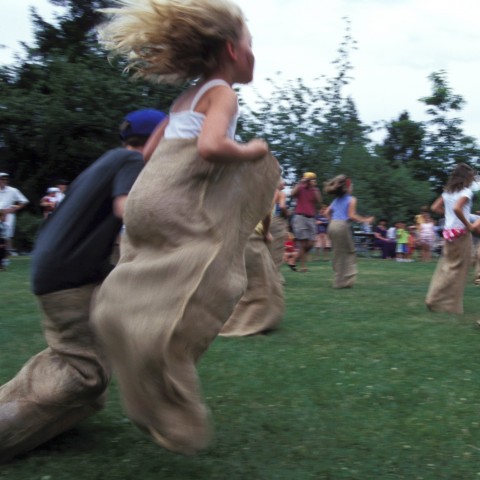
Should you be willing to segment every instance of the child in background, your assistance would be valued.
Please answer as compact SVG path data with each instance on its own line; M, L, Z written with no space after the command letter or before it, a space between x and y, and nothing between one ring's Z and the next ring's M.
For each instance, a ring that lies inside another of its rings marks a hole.
M408 242L408 248L407 259L410 261L414 261L414 254L416 249L417 243L417 235L416 226L411 224L408 228L408 235L409 233Z
M387 231L387 236L386 234L387 239L396 243L396 230L398 225L396 222L395 224L388 228Z
M435 229L435 225L433 220L428 212L424 212L422 215L423 219L422 223L419 224L419 243L421 250L421 257L423 262L427 262L431 260L431 255L432 249L434 245L436 237Z
M44 219L48 218L58 205L60 201L60 196L61 192L59 188L55 187L47 188L47 193L40 201L40 206L43 211L43 215Z
M398 262L404 262L407 260L409 233L404 222L398 222L396 230L396 240L397 244L396 249L396 258Z
M327 232L329 220L326 214L327 209L329 205L322 204L315 218L316 222L317 230L317 234L315 246L316 252L316 258L324 260L329 260L329 253L331 246L329 238ZM320 255L320 249L321 251L321 258Z
M351 221L370 224L374 221L374 216L364 217L357 213L357 198L352 195L353 189L353 183L351 179L345 175L339 175L324 183L324 189L325 193L333 195L334 199L327 209L326 213L329 220L328 234L332 244L332 267L334 274L333 288L350 288L354 285L357 274L357 266L354 241L351 226Z
M296 262L298 255L298 249L296 248L294 235L292 232L288 232L287 241L286 239L284 246L285 247L284 254L284 261L293 271L297 271Z
M147 163L129 195L124 220L126 230L122 240L120 262L101 286L93 311L97 332L116 374L127 416L160 445L178 453L193 454L207 447L210 441L209 412L202 400L196 364L219 332L245 291L246 282L244 253L247 241L260 220L271 212L272 199L280 180L280 170L265 141L256 139L243 144L234 140L238 113L238 100L232 84L248 84L253 78L254 57L251 46L251 36L241 9L229 0L121 0L120 7L106 10L112 16L100 30L102 42L111 52L123 55L138 77L165 83L189 82L193 85L180 95L172 105L169 118L154 133L144 152Z

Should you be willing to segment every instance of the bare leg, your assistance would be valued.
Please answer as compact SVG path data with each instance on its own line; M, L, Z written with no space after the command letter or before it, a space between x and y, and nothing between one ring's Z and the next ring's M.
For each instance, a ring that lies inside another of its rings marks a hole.
M314 243L310 240L306 239L307 240L299 240L299 258L298 256L300 267L300 271L306 271L307 269L306 264L308 257L308 253L312 247Z

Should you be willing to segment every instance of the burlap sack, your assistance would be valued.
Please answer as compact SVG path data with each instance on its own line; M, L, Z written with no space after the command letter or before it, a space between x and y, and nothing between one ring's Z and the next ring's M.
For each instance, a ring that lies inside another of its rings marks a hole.
M332 246L332 268L334 273L333 288L349 288L354 286L357 274L357 266L354 241L352 235L350 223L346 221L338 220L332 220L329 224L328 229L328 233Z
M442 256L438 262L436 269L431 280L425 302L429 310L436 312L443 312L457 314L463 314L463 298L469 270L471 262L471 257L472 239L469 233L450 242L445 242Z
M245 252L245 259L247 274L247 290L236 306L232 314L221 330L220 335L228 337L253 335L275 329L281 321L285 310L284 295L280 273L272 258L268 247L261 234L255 233L250 236Z
M279 180L279 165L271 155L258 162L233 162L227 165L215 165L200 159L195 140L172 139L162 141L130 192L125 215L126 232L122 241L120 262L100 288L93 315L98 333L116 372L126 411L134 423L151 434L155 441L165 447L186 454L192 454L207 446L210 436L207 410L201 400L195 364L223 326L246 287L244 252L247 239L257 223L269 212L274 192Z
M38 297L44 315L43 324L46 339L49 347L30 359L15 377L0 388L0 464L16 455L25 453L70 428L102 408L106 397L104 393L110 378L110 371L99 350L89 322L91 300L95 285L88 285L83 287L56 292Z
M279 270L283 262L283 259L285 247L284 245L286 240L287 240L288 224L287 220L280 216L274 216L271 221L270 228L270 232L272 236L272 241L269 245L270 252L274 262Z

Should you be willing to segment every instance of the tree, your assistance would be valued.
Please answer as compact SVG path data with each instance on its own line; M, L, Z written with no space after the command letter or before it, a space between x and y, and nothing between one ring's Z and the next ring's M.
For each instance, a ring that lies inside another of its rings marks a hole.
M106 150L119 144L117 127L126 113L139 108L152 108L167 109L179 92L178 88L152 85L145 82L131 82L126 74L120 74L124 66L121 62L108 63L107 54L100 47L95 38L95 27L101 19L98 9L110 5L107 0L50 0L52 4L63 7L63 13L58 15L54 25L45 21L32 9L35 37L33 46L24 45L24 52L15 65L0 67L0 168L9 172L31 201L31 205L36 206L45 189L54 178L65 177L71 180Z
M423 162L424 144L425 130L421 122L416 122L410 119L409 113L405 111L400 114L398 119L385 124L387 135L384 141L379 147L377 151L382 155L393 168L397 168L403 165L409 169L415 179L426 180L430 177L428 173L424 173Z
M301 79L282 82L279 75L275 80L269 79L271 92L268 97L259 95L254 105L247 108L246 117L241 123L240 135L244 140L256 135L265 137L283 167L295 177L308 170L316 172L319 178L325 179L335 174L339 163L352 144L365 149L370 142L367 136L370 129L360 121L353 99L344 95L343 90L351 79L349 73L352 68L349 56L356 43L351 36L349 23L347 18L346 32L338 50L338 57L332 62L336 67L336 74L331 78L321 76L307 84Z
M463 120L457 117L452 117L452 114L461 110L465 103L464 99L459 95L453 93L448 83L445 71L433 72L429 77L432 83L432 91L431 95L420 99L426 106L431 119L426 122L425 148L423 157L430 173L430 180L434 190L440 192L447 180L450 170L456 163L463 162L469 164L474 168L478 168L480 153L476 140L472 137L464 134L462 126Z
M332 78L319 77L308 85L301 79L282 82L280 78L270 79L270 95L258 97L256 103L247 107L247 116L241 123L240 135L244 140L256 136L264 136L285 170L295 179L306 171L314 171L317 175L319 184L336 174L343 173L352 177L355 185L355 194L359 199L360 209L369 214L390 219L411 219L420 206L431 200L431 193L427 184L415 180L411 171L402 163L388 161L381 152L373 149L368 134L371 129L362 123L353 100L344 94L344 88L351 81L350 72L352 68L349 56L356 45L350 34L350 27L347 21L347 29L338 51L338 55L334 62L336 72ZM411 154L410 161L417 157Z

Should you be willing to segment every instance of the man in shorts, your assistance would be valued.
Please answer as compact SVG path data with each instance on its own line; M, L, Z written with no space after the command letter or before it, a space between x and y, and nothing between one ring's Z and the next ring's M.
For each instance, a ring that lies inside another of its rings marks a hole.
M322 197L316 183L316 174L311 172L306 172L299 183L292 189L291 196L296 199L295 214L293 221L293 228L295 237L298 243L299 251L298 259L301 273L307 271L306 264L308 253L315 243L316 237L316 226L315 217L317 210L321 203Z

